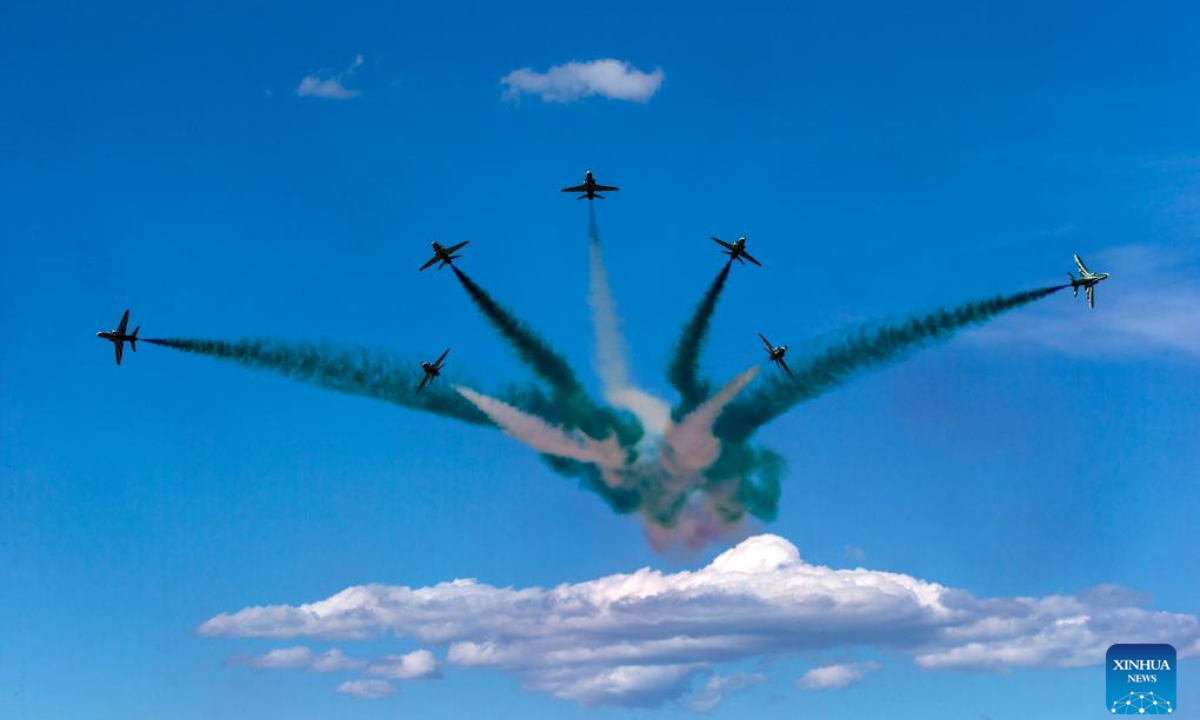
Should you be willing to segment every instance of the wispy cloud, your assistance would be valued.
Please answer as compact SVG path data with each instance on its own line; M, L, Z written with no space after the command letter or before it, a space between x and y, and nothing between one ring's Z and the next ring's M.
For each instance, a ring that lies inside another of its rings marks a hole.
M708 712L714 709L731 694L749 688L766 681L766 675L759 673L736 673L726 676L715 674L710 676L704 686L693 694L688 704L688 708L696 712Z
M1076 356L1109 359L1137 358L1167 354L1195 357L1200 355L1200 254L1195 250L1156 245L1135 245L1111 249L1084 259L1091 270L1109 272L1113 275L1095 288L1095 310L1089 311L1081 294L1073 303L1070 294L1062 294L1052 302L1042 303L1016 316L1002 319L970 335L977 342L1041 347Z
M338 693L365 699L379 699L395 694L396 690L391 684L383 680L351 680L342 683L336 688Z
M807 672L798 679L796 685L802 689L812 691L820 691L844 688L859 683L869 674L879 671L882 667L879 663L873 661L864 663L848 664L838 664L815 668Z
M864 569L841 570L803 562L796 547L779 536L761 535L747 539L699 570L665 573L650 568L547 589L499 587L460 579L422 588L387 585L358 585L314 603L252 607L213 617L197 628L203 636L289 638L372 638L386 633L447 648L446 661L458 666L497 669L519 675L525 688L586 705L651 706L686 696L695 681L726 663L804 652L865 648L907 654L922 670L1005 670L1016 667L1063 668L1102 664L1107 647L1116 642L1169 642L1185 657L1200 655L1200 628L1196 616L1144 609L1138 596L1109 586L1082 594L978 599L969 593L903 574Z
M546 102L568 103L592 96L599 96L611 99L645 103L657 92L664 79L664 72L660 67L650 72L640 71L627 62L614 59L600 59L587 62L572 62L552 67L544 73L528 68L514 70L503 77L500 82L505 86L504 99L516 100L523 94L536 95Z
M351 77L358 68L362 66L364 60L363 55L359 54L355 58L352 64L342 71L337 73L324 69L303 78L295 89L296 94L301 97L316 97L337 100L345 100L354 98L360 95L360 90L346 88L344 82Z
M260 669L298 669L316 672L330 672L355 669L365 666L366 662L348 657L339 649L332 649L319 654L304 646L274 649L263 654L237 658L231 662Z

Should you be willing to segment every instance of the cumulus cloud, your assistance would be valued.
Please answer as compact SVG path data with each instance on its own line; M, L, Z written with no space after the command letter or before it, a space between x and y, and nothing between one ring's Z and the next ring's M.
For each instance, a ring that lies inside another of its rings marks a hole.
M1200 356L1200 254L1196 250L1154 245L1136 245L1115 248L1084 258L1090 270L1111 272L1111 277L1096 287L1095 311L1089 312L1080 292L1078 300L1062 294L1055 302L1042 303L1021 313L1020 317L1003 318L970 334L979 342L1040 346L1071 355L1090 358L1136 358L1169 354L1193 358ZM1068 256L1066 268L1075 269Z
M798 679L796 685L802 689L812 691L819 691L844 688L858 683L869 674L880 670L882 666L876 662L871 662L852 664L838 664L815 668L807 672Z
M688 704L689 709L698 712L708 712L714 709L730 694L756 685L766 681L766 675L759 673L737 673L726 676L715 674L711 676L702 688L693 694Z
M360 95L360 91L347 88L344 84L364 62L363 55L359 54L355 58L354 62L341 72L333 73L328 70L324 69L303 78L296 88L295 93L301 97L316 97L337 100L346 100L354 98Z
M514 70L500 79L505 88L504 97L508 100L516 100L523 94L537 95L545 102L568 103L596 95L611 99L645 103L657 92L664 78L664 71L660 67L651 72L640 71L627 62L613 59L600 59L587 62L572 62L552 67L544 73L525 68Z
M385 680L350 680L340 684L337 688L338 693L365 699L380 699L395 694L395 688Z
M1200 628L1196 616L1145 609L1140 597L1108 586L1076 595L986 598L904 574L866 569L835 569L802 561L797 547L775 534L749 538L698 570L666 573L648 568L550 588L499 587L464 579L420 588L377 584L350 587L326 599L304 604L250 607L208 619L196 630L204 636L250 638L372 638L388 633L425 644L446 646L446 660L456 666L496 669L518 675L526 688L585 705L649 706L684 697L697 679L728 663L768 656L862 648L911 656L918 667L929 670L1005 670L1018 667L1063 668L1102 664L1107 647L1116 642L1172 643L1183 657L1200 655Z
M372 662L365 672L370 675L394 679L420 679L440 676L439 666L434 656L429 650L422 649L403 655L390 655L378 661Z

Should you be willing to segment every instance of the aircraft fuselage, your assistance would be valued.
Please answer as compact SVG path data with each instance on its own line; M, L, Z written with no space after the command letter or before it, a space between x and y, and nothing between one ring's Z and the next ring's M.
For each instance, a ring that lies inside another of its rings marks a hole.
M1099 273L1091 276L1078 278L1072 277L1071 282L1072 286L1076 288L1081 287L1088 288L1096 285L1109 277L1109 273Z

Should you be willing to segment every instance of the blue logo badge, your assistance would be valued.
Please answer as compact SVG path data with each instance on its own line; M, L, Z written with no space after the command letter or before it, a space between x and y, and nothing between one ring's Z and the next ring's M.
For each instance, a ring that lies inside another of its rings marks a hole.
M1118 644L1110 646L1106 658L1106 672L1107 706L1111 714L1171 714L1175 711L1176 693L1176 652L1173 646L1166 644Z

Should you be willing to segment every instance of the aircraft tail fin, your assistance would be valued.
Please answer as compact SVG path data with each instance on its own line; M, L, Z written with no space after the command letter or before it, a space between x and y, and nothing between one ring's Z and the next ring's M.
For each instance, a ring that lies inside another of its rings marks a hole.
M137 336L141 326L137 326L134 330L129 337L130 346L132 351L136 351L138 337Z

